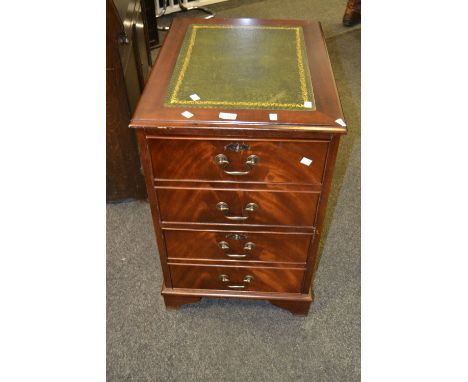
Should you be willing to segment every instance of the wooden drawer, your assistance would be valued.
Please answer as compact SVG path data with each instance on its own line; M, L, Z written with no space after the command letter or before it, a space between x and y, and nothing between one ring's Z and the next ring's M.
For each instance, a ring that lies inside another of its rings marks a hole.
M204 259L245 261L288 262L305 264L312 235L308 234L284 233L243 232L180 230L164 230L166 249L169 259Z
M211 189L173 189L157 188L161 220L165 222L229 223L234 224L277 225L310 226L314 225L316 210L319 198L319 193L303 192L297 192L246 191ZM220 211L217 206L221 201L227 204L228 211ZM245 211L253 202L258 208L253 212ZM233 217L242 217L246 220L233 220Z
M304 269L296 269L249 267L198 266L192 265L170 265L170 269L173 288L207 289L249 291L281 292L290 293L300 293L304 275ZM227 276L228 282L222 282L220 279L221 274ZM254 278L249 282L245 282L247 276L251 276Z
M328 141L282 140L267 141L259 140L223 140L172 138L168 139L154 138L149 138L148 143L152 160L153 172L156 179L187 180L226 180L239 182L248 181L275 183L291 183L321 185L329 143ZM224 168L215 161L218 154L224 155L229 164ZM245 163L253 154L258 158L258 163L252 166L251 171ZM246 175L230 175L225 172L232 171L249 171ZM305 157L312 161L310 165L302 164L301 160ZM232 151L229 147L234 149L243 147L241 145L246 145L240 152Z

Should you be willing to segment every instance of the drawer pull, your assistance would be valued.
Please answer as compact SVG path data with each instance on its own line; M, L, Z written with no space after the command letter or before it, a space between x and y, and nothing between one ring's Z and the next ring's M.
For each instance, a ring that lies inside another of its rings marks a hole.
M227 240L228 239L239 240L245 240L247 238L246 235L242 234L234 233L230 233L226 235Z
M236 175L236 176L249 174L250 172L253 168L259 161L259 157L255 155L251 155L246 159L245 164L246 170L244 171L237 171L229 170L228 168L230 164L230 162L226 155L222 154L218 154L215 158L215 162L220 166L222 167L224 172L229 175Z
M241 221L247 220L249 216L237 216L229 215L229 205L225 202L218 202L216 206L217 209L222 212L226 218L230 220ZM248 203L244 209L245 211L249 212L253 212L257 210L259 206L255 203Z
M239 152L249 150L249 145L242 143L234 142L236 143L231 143L225 146L225 149L228 150L235 152Z
M244 285L225 285L229 288L234 289L243 289L247 286L244 284L249 284L253 281L254 277L250 275L246 275L243 280ZM230 282L229 276L224 274L223 274L219 276L219 280L223 283L225 283L225 284Z
M231 258L243 258L247 257L250 253L237 254L227 253L227 252L230 248L229 244L225 241L219 241L218 246L223 250L225 255ZM255 244L252 242L246 242L243 249L245 251L251 252L255 247Z

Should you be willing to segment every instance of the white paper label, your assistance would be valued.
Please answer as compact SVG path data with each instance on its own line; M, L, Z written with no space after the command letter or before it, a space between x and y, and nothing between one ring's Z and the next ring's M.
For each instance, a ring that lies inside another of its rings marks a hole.
M232 120L236 120L237 116L237 114L233 113L228 113L220 112L219 114L219 118L221 119Z
M189 96L193 101L197 101L201 99L200 98L197 94L193 94Z
M336 120L335 121L335 122L344 127L346 126L346 123L340 118Z
M305 101L304 103L304 107L307 108L312 108L312 102L308 101Z
M188 111L184 111L184 112L180 114L186 118L190 118L194 115Z
M311 163L312 165L313 160L309 159L310 158L303 157L300 162L302 164L307 165L305 166L310 166Z
M277 114L275 113L270 113L269 115L269 119L272 121L277 121Z

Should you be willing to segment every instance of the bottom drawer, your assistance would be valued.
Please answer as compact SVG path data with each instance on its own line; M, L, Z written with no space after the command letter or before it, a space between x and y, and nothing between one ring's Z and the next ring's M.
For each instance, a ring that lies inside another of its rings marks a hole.
M304 275L304 269L282 268L248 267L199 266L191 265L178 265L172 264L170 267L173 288L205 289L276 292L295 293L301 293L301 288Z

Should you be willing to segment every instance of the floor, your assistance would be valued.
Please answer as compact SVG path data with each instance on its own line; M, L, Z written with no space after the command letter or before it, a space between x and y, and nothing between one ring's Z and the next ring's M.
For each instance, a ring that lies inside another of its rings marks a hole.
M233 0L210 6L221 17L236 17L316 19L322 21L331 60L349 131L342 141L339 151L320 254L321 258L314 284L316 298L307 317L297 317L266 302L219 299L203 300L199 303L185 306L177 311L166 311L160 293L162 278L153 231L149 207L146 202L132 202L107 205L107 380L112 381L247 381L360 381L360 26L348 29L340 25L346 1L341 0L289 0L287 8L281 0L248 1Z

